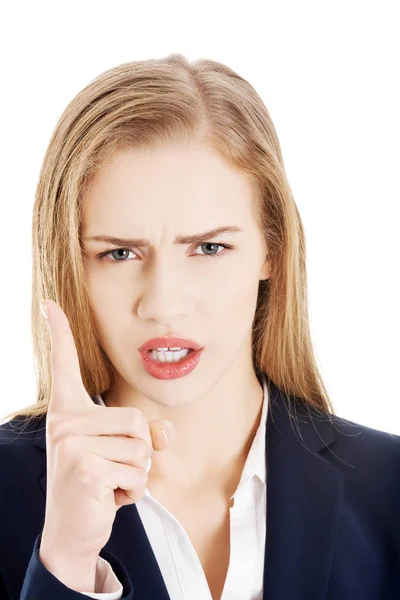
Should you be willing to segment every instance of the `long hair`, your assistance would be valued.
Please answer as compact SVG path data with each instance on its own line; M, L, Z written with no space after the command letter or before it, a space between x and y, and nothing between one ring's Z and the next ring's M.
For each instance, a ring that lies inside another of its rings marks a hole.
M39 306L40 299L50 298L58 303L68 317L77 348L83 384L91 398L109 388L114 380L114 368L98 340L90 306L83 262L82 226L82 206L86 192L95 173L121 149L148 147L194 139L201 141L218 151L230 164L246 173L254 187L255 215L264 237L271 264L271 279L260 281L253 325L253 365L257 373L262 373L288 396L295 396L320 413L335 414L318 368L310 333L308 308L305 237L302 222L286 176L280 145L270 114L252 85L226 65L209 59L190 62L182 54L172 54L164 58L125 63L102 73L74 97L61 116L52 135L42 164L34 202L32 228L32 293L31 320L37 396L35 404L9 414L4 418L39 417L46 414L51 391L51 346L49 333Z

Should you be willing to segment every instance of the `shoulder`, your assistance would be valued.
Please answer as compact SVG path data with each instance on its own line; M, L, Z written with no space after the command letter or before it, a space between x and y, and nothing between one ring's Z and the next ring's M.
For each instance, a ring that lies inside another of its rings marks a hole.
M37 417L32 417L20 416L0 425L0 474L3 479L9 474L15 476L15 469L18 468L20 473L35 468L36 461L40 459L43 452L37 448L37 443L40 438L45 438L46 434L46 421L45 416Z
M311 442L311 446L317 448L320 455L329 460L335 451L344 459L348 458L360 467L365 463L372 465L384 463L389 467L397 468L400 475L400 435L394 434L364 425L358 422L350 420L336 414L332 414L321 411L300 399L292 396L291 406L284 406L291 422L291 428L300 441Z
M19 416L7 422L0 424L0 449L8 446L12 443L20 447L26 443L32 442L38 432L44 429L45 431L45 415L40 417L33 417Z
M348 448L357 454L364 455L365 451L369 455L376 455L379 457L391 458L396 461L400 459L400 435L393 434L385 431L380 430L334 415L330 415L330 422L332 430L335 435L335 442L340 444L344 449Z
M383 431L334 415L329 415L330 426L334 437L333 442L321 451L321 455L345 474L350 489L356 489L361 493L367 493L375 496L381 494L383 500L389 497L396 498L400 503L400 436Z
M292 404L291 409L294 416L293 423L293 430L299 441L309 449L318 451L318 456L338 469L345 476L347 489L352 490L357 486L366 493L377 494L380 487L386 490L400 501L400 436L361 424L338 415L322 412L315 408L305 404L301 401Z

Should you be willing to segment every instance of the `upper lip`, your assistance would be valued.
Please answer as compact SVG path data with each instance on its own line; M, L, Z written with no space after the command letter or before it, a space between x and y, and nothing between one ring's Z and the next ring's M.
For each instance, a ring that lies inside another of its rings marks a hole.
M139 351L143 352L157 348L168 347L166 348L176 347L187 348L197 350L199 350L203 347L195 341L186 338L180 337L157 337L148 340L143 344L139 347Z

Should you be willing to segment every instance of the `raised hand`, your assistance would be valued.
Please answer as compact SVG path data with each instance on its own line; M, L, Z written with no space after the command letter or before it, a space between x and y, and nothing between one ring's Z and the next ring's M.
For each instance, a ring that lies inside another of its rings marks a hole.
M148 423L140 410L134 407L107 407L96 405L87 393L82 381L78 357L71 329L66 315L58 304L48 299L45 303L48 309L48 325L51 338L51 354L52 386L46 421L47 479L46 512L40 547L40 556L45 564L55 555L68 561L75 559L85 560L87 564L96 558L110 537L116 513L121 506L134 503L143 497L148 477L146 468L153 451L163 451L177 435L171 421L152 421ZM167 444L161 426L168 432Z

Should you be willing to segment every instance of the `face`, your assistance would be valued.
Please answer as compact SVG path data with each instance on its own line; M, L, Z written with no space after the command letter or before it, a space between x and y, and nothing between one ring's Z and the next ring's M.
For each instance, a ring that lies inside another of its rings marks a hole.
M97 173L85 198L83 219L84 261L92 309L101 344L117 372L115 388L122 397L143 396L162 406L185 406L202 396L239 369L252 369L252 328L260 279L267 279L270 275L270 266L264 241L253 214L253 191L247 175L231 167L218 153L206 146L193 142L149 150L123 150ZM181 336L198 342L203 348L197 367L184 377L164 380L154 377L145 370L138 348L148 339L164 335ZM241 231L208 236L196 243L174 243L176 237L193 235L232 225ZM112 236L118 238L144 238L149 241L147 247L87 240L94 236Z

